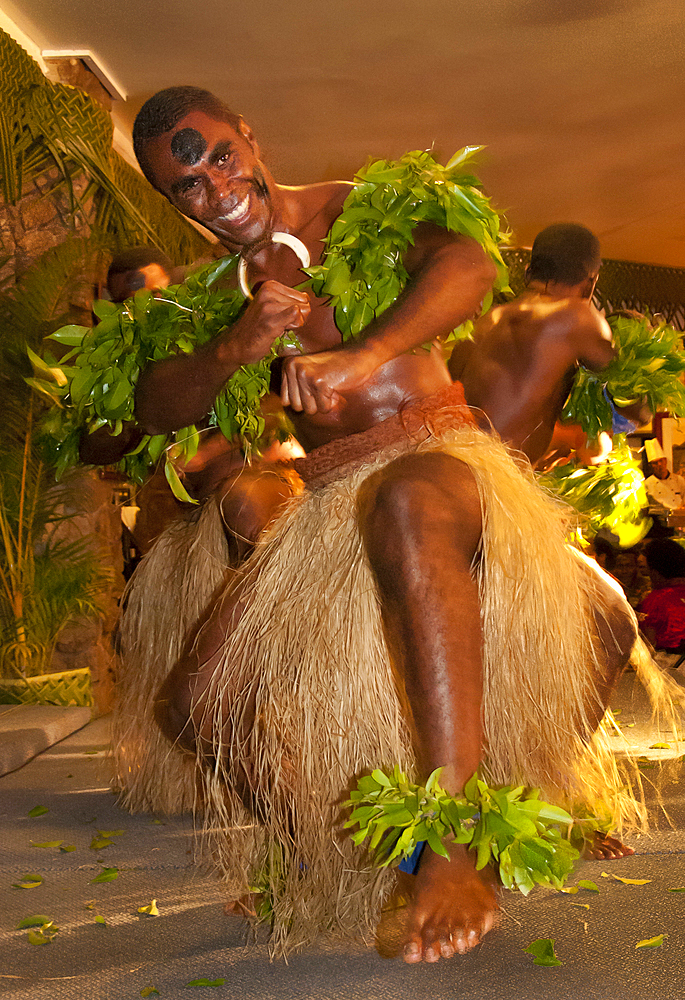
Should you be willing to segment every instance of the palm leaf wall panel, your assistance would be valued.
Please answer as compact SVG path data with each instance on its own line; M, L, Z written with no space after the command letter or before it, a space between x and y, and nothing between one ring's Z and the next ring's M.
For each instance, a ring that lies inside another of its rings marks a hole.
M108 111L85 92L65 84L54 84L46 79L33 59L8 35L0 30L0 179L5 204L14 206L24 194L35 191L34 183L58 168L57 186L65 186L71 196L73 217L88 202L87 221L92 228L100 223L114 250L125 245L151 243L163 250L178 264L189 263L200 257L214 256L213 246L133 169L111 146L113 127ZM79 173L89 178L88 197L79 197L72 182Z

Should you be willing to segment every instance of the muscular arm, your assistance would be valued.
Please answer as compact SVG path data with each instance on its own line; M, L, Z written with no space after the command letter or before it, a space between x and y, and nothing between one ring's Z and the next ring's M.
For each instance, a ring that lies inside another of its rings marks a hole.
M480 246L473 240L453 234L429 224L422 224L415 229L416 243L405 255L404 263L410 279L397 301L365 329L363 342L347 345L345 349L289 358L285 361L281 396L283 404L308 413L329 412L345 391L360 388L381 365L420 345L445 336L458 325L475 314L495 278L495 268Z
M189 354L181 354L149 365L140 376L135 395L135 411L137 420L148 434L166 433L199 421L208 413L217 395L227 380L244 364L255 363L265 357L274 341L287 330L301 327L311 311L307 294L287 287L276 281L265 281L235 323L212 341Z

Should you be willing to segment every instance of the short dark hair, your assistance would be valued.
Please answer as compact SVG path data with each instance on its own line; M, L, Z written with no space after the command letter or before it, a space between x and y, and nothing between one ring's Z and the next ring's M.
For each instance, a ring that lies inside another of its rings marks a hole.
M665 538L659 538L649 541L645 548L645 555L649 568L655 570L667 579L685 576L685 549L673 539Z
M583 225L572 223L559 223L549 226L540 232L533 243L530 263L527 273L528 280L553 281L568 285L577 285L596 274L601 264L600 244L596 236Z
M155 187L155 181L145 154L145 148L150 141L169 131L184 117L192 111L201 111L218 121L226 121L236 130L243 118L228 108L226 104L209 91L193 86L176 86L167 88L158 92L145 102L136 117L133 128L133 140L134 150L142 171L150 183Z

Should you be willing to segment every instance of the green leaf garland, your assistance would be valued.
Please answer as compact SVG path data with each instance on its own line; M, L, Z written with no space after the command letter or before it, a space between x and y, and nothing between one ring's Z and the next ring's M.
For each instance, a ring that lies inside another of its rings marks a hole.
M624 548L638 543L646 534L652 523L651 518L643 516L643 511L648 505L643 474L623 435L618 435L614 448L604 463L596 466L578 465L574 459L537 476L539 484L573 507L583 518L580 530L586 537L592 537L603 527L614 533Z
M73 348L60 360L32 358L36 377L29 382L56 404L43 421L42 434L59 479L66 469L79 463L78 451L81 435L107 425L114 436L121 434L124 424L134 420L134 389L140 374L147 364L181 353L189 353L212 339L235 321L246 301L240 291L213 288L217 281L236 270L238 256L229 256L194 273L182 285L166 289L156 297L144 290L120 306L100 300L93 305L99 321L92 329L72 326L60 329L49 338ZM248 443L258 439L265 425L259 411L259 400L268 392L270 366L283 337L268 356L255 365L242 366L219 393L210 416L210 424L218 427L227 438L241 437ZM179 499L190 500L172 463L177 460L188 460L196 453L199 441L197 427L188 426L170 435L146 436L117 466L128 478L141 483L165 451L167 477Z
M616 349L616 356L609 365L600 372L594 373L581 366L561 415L561 421L579 424L589 440L595 440L602 431L612 432L613 416L608 395L617 407L624 407L644 399L653 414L664 409L675 416L685 416L685 387L681 379L685 372L685 355L682 342L682 334L663 322L653 326L649 317L635 318L616 315L608 317Z
M561 889L580 853L571 841L571 830L581 830L581 840L603 826L595 818L573 816L559 807L540 800L538 790L518 786L490 787L476 775L469 779L461 796L451 796L439 786L440 768L434 771L423 786L411 783L397 765L392 771L374 770L370 775L362 777L344 805L353 809L345 828L359 827L350 837L359 846L368 838L375 865L382 867L397 863L410 856L423 840L438 854L449 858L445 843L464 844L477 853L476 868L480 870L491 861L497 865L504 886L527 895L536 884Z
M413 241L413 229L421 222L430 222L456 233L472 237L479 243L496 266L497 276L493 291L508 290L508 273L499 249L500 244L507 241L509 235L500 229L500 218L480 188L479 181L467 170L482 147L476 146L459 150L444 167L427 151L408 152L397 161L375 160L356 175L355 184L325 240L326 254L323 264L305 269L312 279L312 287L316 295L330 295L336 323L345 341L357 338L366 326L392 304L406 285L408 275L402 263L402 256ZM469 333L471 324L464 324L446 340ZM482 308L485 312L492 303L492 291L484 300Z

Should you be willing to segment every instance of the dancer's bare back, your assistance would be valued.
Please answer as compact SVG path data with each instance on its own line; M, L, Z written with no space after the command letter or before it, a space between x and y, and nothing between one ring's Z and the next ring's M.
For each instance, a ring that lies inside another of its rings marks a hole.
M603 316L588 302L578 298L557 299L535 292L529 292L512 302L494 308L476 324L472 341L458 342L449 363L450 375L463 383L467 401L471 406L481 410L503 439L526 454L533 464L541 458L550 443L554 427L569 392L579 363L592 370L598 370L606 366L614 356L611 331Z

